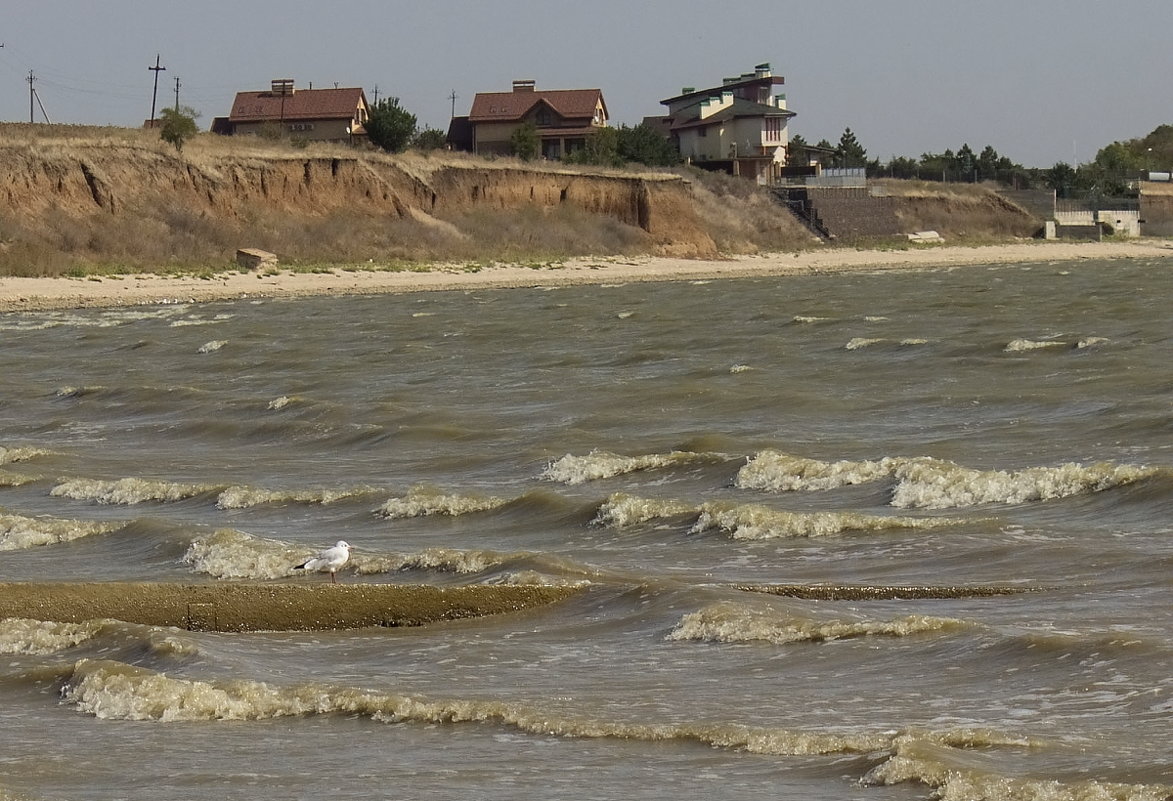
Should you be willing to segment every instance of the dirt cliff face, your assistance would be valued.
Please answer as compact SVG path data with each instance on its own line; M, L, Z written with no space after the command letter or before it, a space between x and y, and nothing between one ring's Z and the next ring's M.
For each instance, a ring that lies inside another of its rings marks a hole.
M590 174L551 169L452 163L420 158L395 159L377 154L320 155L180 154L155 147L102 143L53 143L6 148L0 139L0 248L31 251L54 248L96 260L133 258L132 242L138 242L147 258L161 257L149 242L167 242L174 258L182 261L208 258L208 250L185 240L203 238L229 259L236 246L267 246L285 258L319 260L406 258L441 259L475 252L477 238L493 240L503 215L524 212L532 216L531 248L544 251L536 235L546 217L546 226L603 226L615 232L618 241L609 249L602 231L586 239L610 254L634 248L658 254L699 257L716 255L715 241L704 229L691 202L689 184L676 175ZM316 251L292 231L315 231ZM382 247L400 239L430 247ZM451 252L443 246L445 238L462 245ZM110 248L111 231L126 246ZM475 217L476 225L460 226Z

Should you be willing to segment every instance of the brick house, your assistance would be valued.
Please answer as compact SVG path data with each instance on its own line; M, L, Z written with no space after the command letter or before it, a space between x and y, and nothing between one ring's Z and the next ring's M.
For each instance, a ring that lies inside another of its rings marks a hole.
M275 130L287 136L308 140L353 143L366 138L364 125L370 113L364 91L360 88L295 89L293 79L273 80L270 90L237 93L229 116L214 119L212 132L233 135L256 135Z
M785 94L774 94L773 88L784 83L783 76L774 76L768 63L756 65L754 72L723 80L722 85L704 89L685 87L679 95L660 101L669 108L667 115L645 119L645 123L657 127L675 142L682 157L698 167L742 176L764 184L776 180L785 164L789 139L788 122L796 114L786 109Z
M533 80L513 81L512 92L477 93L468 117L454 117L451 123L448 138L453 147L483 155L506 155L511 153L511 138L517 129L528 123L535 125L540 143L539 153L543 158L556 159L583 147L588 136L597 129L607 126L608 113L601 91L597 89L553 90L537 90Z

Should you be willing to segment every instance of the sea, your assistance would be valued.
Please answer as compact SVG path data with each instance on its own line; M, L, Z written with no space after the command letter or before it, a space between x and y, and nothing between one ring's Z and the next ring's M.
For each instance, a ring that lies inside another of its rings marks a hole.
M338 582L455 585L549 584L574 588L565 600L523 611L409 627L316 631L204 632L99 619L70 623L11 618L0 621L0 798L42 800L363 799L755 799L1168 801L1173 791L1173 273L1167 260L1077 261L893 271L275 300L259 299L0 314L0 582L326 583L293 567L341 538L354 547Z

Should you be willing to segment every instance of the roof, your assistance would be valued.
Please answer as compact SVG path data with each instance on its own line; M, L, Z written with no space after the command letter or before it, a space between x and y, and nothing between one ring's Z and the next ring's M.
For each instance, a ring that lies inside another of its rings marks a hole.
M274 120L321 120L328 119L349 120L354 119L357 107L366 103L362 88L300 89L289 95L274 94L270 91L237 93L229 117L232 123L269 121Z
M694 90L659 101L664 106L682 100L695 97L699 99L709 96L718 95L725 91L731 91L739 88L751 86L768 86L783 85L785 81L783 76L766 75L762 76L747 76L741 80L731 81L720 86Z
M788 119L797 116L795 112L774 106L756 103L735 97L731 105L703 119L700 118L700 103L690 106L675 118L671 129L676 130L701 127L738 118L757 117L780 117Z
M602 104L604 115L609 116L600 89L578 89L574 90L543 90L479 93L475 96L469 118L473 123L518 121L522 119L538 104L544 102L563 118L593 118L597 105Z

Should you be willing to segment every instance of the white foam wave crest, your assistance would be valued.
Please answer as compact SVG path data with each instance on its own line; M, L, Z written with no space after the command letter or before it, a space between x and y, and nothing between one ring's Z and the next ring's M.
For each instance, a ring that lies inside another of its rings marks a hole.
M277 579L301 574L293 568L313 555L315 549L270 539L259 538L234 529L220 529L191 543L182 560L194 571L223 579ZM483 572L525 554L506 555L490 551L434 548L411 554L369 554L353 552L343 572L349 571L362 575L393 573L408 570L428 570L467 574Z
M848 341L844 347L847 350L856 350L865 348L869 346L886 342L884 338L872 338L856 337Z
M0 551L19 550L46 545L67 542L96 534L106 533L121 527L123 523L111 522L83 521L66 519L39 517L35 518L8 514L0 514Z
M0 446L0 465L26 461L39 457L49 455L49 452L38 448L21 446L15 447Z
M1054 467L1035 467L1016 471L978 470L961 467L950 462L930 459L916 459L903 462L894 470L897 481L890 504L898 508L946 509L988 504L1012 504L1050 500L1103 491L1149 478L1157 473L1157 468L1101 462L1089 465L1069 463Z
M638 524L661 518L693 515L697 513L697 507L677 500L654 499L635 496L624 493L614 493L600 506L592 524L619 528Z
M111 481L83 478L62 480L50 490L50 495L78 500L91 500L101 504L133 505L149 501L174 502L223 489L223 485L210 485L160 481L130 477Z
M1053 340L1047 340L1041 341L1022 338L1011 340L1004 348L1004 352L1020 352L1066 346L1065 342Z
M731 602L720 602L685 615L665 639L672 641L696 641L726 643L765 642L777 645L798 642L824 642L847 638L874 636L904 637L918 634L954 631L972 626L960 619L915 615L910 615L888 620L820 620L796 618L773 610L758 609Z
M729 505L708 503L702 506L700 515L691 532L700 533L711 530L720 530L739 540L756 540L782 538L810 538L836 535L851 531L876 532L900 529L931 529L965 524L964 520L944 518L917 518L870 515L851 512L822 512L800 513L777 510L757 505Z
M431 487L419 486L411 488L403 498L391 498L376 510L377 515L390 519L402 519L440 515L454 516L494 510L509 503L509 499L473 494L450 494Z
M738 488L772 491L818 491L874 481L889 476L901 459L886 457L877 461L842 461L828 462L789 454L774 450L764 450L751 457L739 471L735 479L735 484Z
M277 411L282 409L294 402L298 398L282 395L270 401L267 408L272 411Z
M678 500L645 498L624 493L614 493L601 505L592 524L621 528L664 518L697 515L689 533L700 533L717 530L727 533L735 539L747 540L833 536L850 531L873 532L900 529L926 529L963 525L965 520L946 518L920 518L870 515L851 512L790 512L752 504L742 505L714 502L692 505Z
M221 349L228 344L226 340L213 340L204 344L198 349L198 353L203 354L211 353Z
M524 732L548 736L633 739L653 742L675 740L701 742L716 747L745 750L753 753L778 755L861 754L889 749L892 735L795 731L719 723L683 724L628 723L563 714L527 704L492 700L466 699L435 699L314 684L283 687L252 681L211 682L173 678L141 668L104 660L80 660L61 697L80 711L106 720L154 720L167 722L233 720L261 720L294 716L340 714L364 716L379 722L436 724L485 723L508 726Z
M893 755L867 773L862 784L876 786L889 786L909 782L916 782L933 788L935 798L956 801L1166 801L1173 795L1173 785L1116 783L1093 780L1067 781L1026 778L1004 775L992 764L988 766L959 751L947 741L915 733L900 735L893 740Z
M216 506L221 509L243 509L267 504L290 503L327 505L345 499L370 493L372 489L368 487L332 489L273 490L242 485L227 487L217 497Z
M74 647L98 635L106 624L104 620L92 620L79 623L55 622L22 618L0 618L0 654L48 655Z
M736 476L735 487L776 492L797 491L821 491L893 477L896 481L890 504L898 508L946 509L989 504L1011 504L1055 499L1106 490L1148 478L1157 473L1157 468L1101 462L1088 465L1069 463L1054 467L1034 467L1016 471L980 470L962 467L952 462L926 457L887 457L877 460L828 462L765 449L749 459Z
M683 465L722 460L727 458L722 454L683 451L635 456L625 456L605 451L595 450L585 456L566 455L549 464L538 478L573 485L650 469L658 469Z
M5 470L0 470L0 487L18 487L36 481L37 477Z

